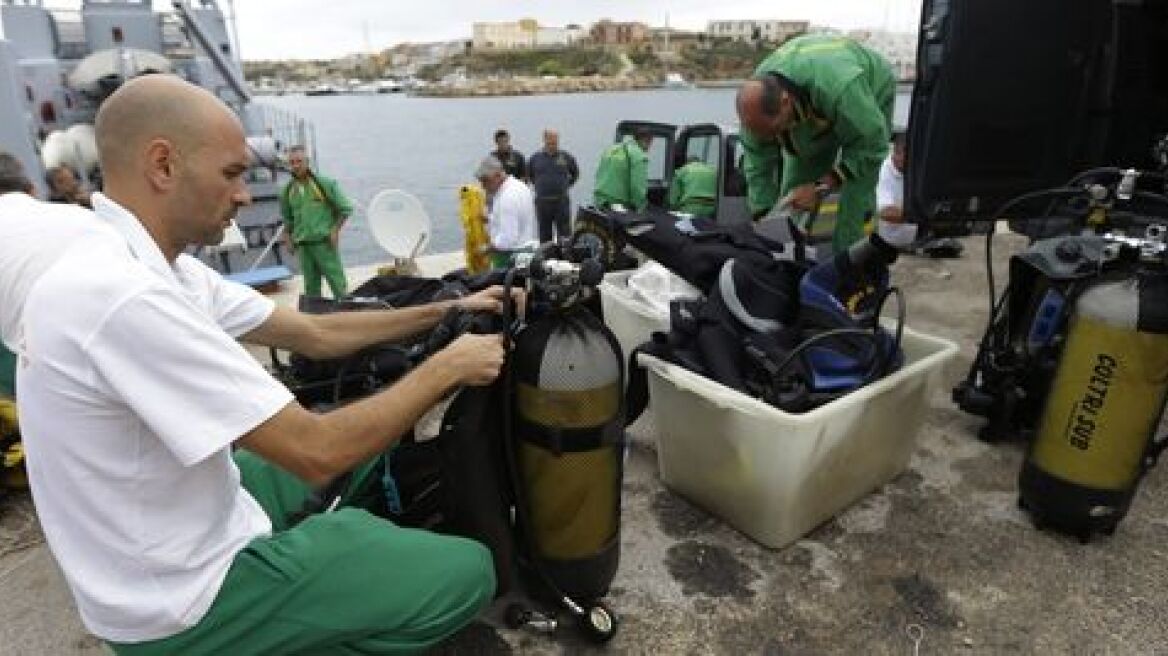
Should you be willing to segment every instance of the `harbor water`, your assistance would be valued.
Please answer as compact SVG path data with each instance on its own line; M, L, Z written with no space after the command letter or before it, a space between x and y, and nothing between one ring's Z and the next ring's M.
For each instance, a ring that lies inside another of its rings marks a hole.
M262 98L262 102L295 112L314 124L319 161L315 167L320 173L336 178L357 208L342 237L342 254L346 265L369 264L387 259L370 235L364 211L375 194L384 189L400 189L418 196L430 217L433 232L426 252L433 253L461 249L462 235L458 215L458 188L474 181L473 172L480 160L493 148L493 132L502 127L511 133L513 146L527 157L542 146L541 135L545 127L560 131L560 147L576 157L582 175L572 191L573 205L589 202L598 155L613 139L617 121L634 119L676 124L713 123L732 128L737 124L734 106L735 89L722 89L646 90L640 91L512 97L443 99L397 95L286 96ZM897 97L895 124L906 124L909 99L906 93Z

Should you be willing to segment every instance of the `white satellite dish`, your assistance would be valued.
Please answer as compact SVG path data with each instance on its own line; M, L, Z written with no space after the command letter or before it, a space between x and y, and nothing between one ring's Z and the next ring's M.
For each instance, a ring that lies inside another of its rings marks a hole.
M217 244L204 245L205 252L214 253L233 251L237 250L243 252L247 250L248 246L242 231L233 219L224 232L224 236L221 242Z
M431 221L422 204L415 196L400 190L383 190L374 196L368 206L367 217L370 230L377 243L398 262L411 264L416 256L423 253L431 235Z

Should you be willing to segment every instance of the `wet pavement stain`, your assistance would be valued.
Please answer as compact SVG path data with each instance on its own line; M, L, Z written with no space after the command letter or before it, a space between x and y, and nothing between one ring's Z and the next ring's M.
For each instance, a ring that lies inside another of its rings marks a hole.
M960 622L941 592L933 582L919 574L914 574L910 576L896 577L891 582L892 586L904 602L909 606L911 613L920 620L929 624L944 628L953 629L958 627Z
M765 644L761 652L763 656L789 656L795 652L787 650L782 644L772 640Z
M700 533L708 532L717 526L717 520L702 510L694 506L684 499L667 491L661 491L654 495L651 502L651 510L662 532L674 538L688 538Z
M453 636L427 653L431 656L497 655L514 653L510 646L490 625L477 621L470 624Z
M742 601L751 599L755 593L747 586L760 578L759 574L740 561L723 546L706 544L693 541L686 541L674 545L667 550L665 563L670 573L682 586L685 596L699 594L716 598L730 598Z

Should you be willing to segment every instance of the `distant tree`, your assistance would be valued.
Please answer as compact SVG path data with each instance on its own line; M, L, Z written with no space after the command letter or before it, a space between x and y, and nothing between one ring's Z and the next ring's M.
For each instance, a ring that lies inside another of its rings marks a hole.
M539 63L536 70L538 75L543 76L555 76L560 77L566 74L564 65L559 61L555 59L547 59Z

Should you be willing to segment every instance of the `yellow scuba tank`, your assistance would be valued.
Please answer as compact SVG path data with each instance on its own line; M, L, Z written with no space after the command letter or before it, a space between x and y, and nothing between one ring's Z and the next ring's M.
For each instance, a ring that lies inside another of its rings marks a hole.
M16 404L14 400L0 395L0 488L23 489L27 487L27 480L24 468L24 454L22 444L19 439Z
M460 218L464 232L464 249L467 271L472 274L482 273L489 269L490 263L487 251L490 243L486 228L486 202L485 191L478 185L464 185L459 189L460 209Z
M1163 444L1154 439L1168 392L1168 273L1144 270L1125 279L1097 282L1081 294L1071 317L1066 340L1037 432L1019 476L1020 505L1030 513L1037 527L1047 526L1076 535L1085 543L1095 531L1110 534L1125 515L1142 474L1153 465Z

